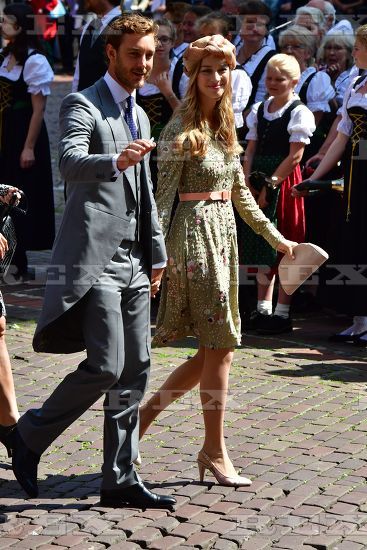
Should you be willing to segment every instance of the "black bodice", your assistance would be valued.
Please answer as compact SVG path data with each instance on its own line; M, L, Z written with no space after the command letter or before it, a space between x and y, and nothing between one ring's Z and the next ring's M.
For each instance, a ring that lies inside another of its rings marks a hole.
M294 100L285 111L281 117L270 121L265 119L264 114L264 103L261 104L258 110L257 119L258 119L257 128L258 142L256 154L259 155L275 155L285 157L289 155L289 134L287 130L291 115L292 110L303 103L299 100Z

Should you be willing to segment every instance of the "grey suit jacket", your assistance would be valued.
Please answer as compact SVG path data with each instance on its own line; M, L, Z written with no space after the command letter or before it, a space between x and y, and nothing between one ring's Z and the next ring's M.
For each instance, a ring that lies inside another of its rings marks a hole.
M61 139L59 149L60 171L67 184L67 200L60 228L55 241L45 295L44 304L33 341L34 350L57 353L71 353L85 348L80 326L83 298L102 273L117 249L122 240L135 240L136 175L134 167L128 169L115 178L112 161L113 154L120 153L132 137L103 78L92 86L78 93L68 95L63 101L60 112L60 129ZM141 243L143 247L147 268L150 274L152 263L160 263L167 259L163 236L158 221L156 207L152 192L149 167L149 157L145 156L144 161L136 167L140 174ZM150 122L143 110L137 105L137 113L142 138L150 138Z

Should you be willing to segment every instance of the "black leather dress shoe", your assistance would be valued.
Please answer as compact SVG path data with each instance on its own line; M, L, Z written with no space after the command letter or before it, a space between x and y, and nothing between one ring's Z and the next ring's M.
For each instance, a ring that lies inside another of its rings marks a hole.
M100 502L101 506L120 508L127 506L135 508L155 508L172 509L177 500L171 496L161 495L156 494L147 489L142 482L140 482L119 490L107 491L102 490Z
M359 346L363 346L367 347L367 339L366 341L367 334L367 330L354 336L353 343L354 345ZM363 337L365 338L362 338Z
M269 316L263 316L257 328L257 334L266 335L275 335L290 332L294 331L293 330L292 322L290 317L285 318L274 314Z
M353 343L355 337L353 335L349 334L333 334L327 339L331 342L338 343Z
M13 433L12 442L12 465L14 474L17 480L29 497L34 498L38 496L37 474L38 464L40 460L40 456L33 452L26 446L17 429L15 429Z

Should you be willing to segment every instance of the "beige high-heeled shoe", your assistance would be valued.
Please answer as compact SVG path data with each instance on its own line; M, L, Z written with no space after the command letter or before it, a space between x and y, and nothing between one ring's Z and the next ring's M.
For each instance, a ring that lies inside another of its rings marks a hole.
M138 451L138 454L136 458L133 462L133 464L137 466L141 466L142 462L141 455L140 456L140 451Z
M200 482L203 482L205 473L205 470L210 470L216 479L219 484L225 486L232 486L236 487L245 486L250 486L253 482L249 479L238 475L231 477L224 475L214 464L208 455L202 450L200 450L198 456L197 460L199 471L199 476Z

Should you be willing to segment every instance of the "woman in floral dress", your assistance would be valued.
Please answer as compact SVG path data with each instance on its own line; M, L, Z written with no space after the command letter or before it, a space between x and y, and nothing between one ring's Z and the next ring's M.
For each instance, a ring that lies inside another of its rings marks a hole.
M250 480L238 476L228 456L224 439L223 424L229 374L234 348L242 339L237 299L238 281L238 264L236 230L231 198L243 219L258 233L262 234L276 249L291 254L295 243L285 240L261 211L246 186L238 155L241 150L237 142L231 99L230 70L236 67L234 46L219 34L202 38L190 44L184 55L185 70L190 79L185 99L176 116L163 131L158 149L159 169L158 186L156 199L160 220L166 240L168 261L153 346L169 345L174 340L190 335L197 336L199 343L198 353L174 371L160 389L141 409L141 436L157 415L174 400L199 384L205 427L205 439L198 457L198 463L201 481L207 468L221 484L236 486L251 484ZM181 197L171 224L171 211L177 188Z

